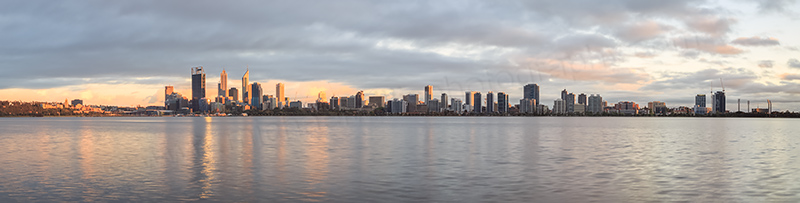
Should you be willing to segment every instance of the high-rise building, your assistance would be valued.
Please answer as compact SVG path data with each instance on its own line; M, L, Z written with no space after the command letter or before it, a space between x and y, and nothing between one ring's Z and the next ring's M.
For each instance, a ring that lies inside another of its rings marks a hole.
M432 99L428 101L427 107L428 107L427 111L430 112L441 112L439 106L439 100L437 99Z
M405 100L401 100L396 98L391 101L391 111L389 112L396 114L403 113L407 112L407 108L409 105L407 101Z
M441 95L440 104L440 109L445 110L447 109L448 105L448 95L446 93L442 93Z
M206 98L205 91L206 93L205 83L206 85L205 78L205 74L202 66L198 66L200 67L195 67L191 68L192 78L192 111L201 111L200 106L200 98Z
M498 92L497 95L497 107L498 105L497 111L501 113L507 113L508 111L509 103L509 99L508 95L503 92Z
M419 96L416 94L409 94L403 96L403 100L406 101L406 106L407 104L406 110L409 112L416 110L416 107L419 101Z
M233 87L229 89L228 94L231 99L236 102L240 101L239 100L239 96L238 98L239 93L237 88Z
M264 92L263 91L261 84L257 82L255 82L251 84L251 88L250 88L252 92L251 95L252 96L250 104L253 108L260 109L262 109L263 97L262 97Z
M224 68L220 76L220 81L218 84L218 96L225 97L229 95L228 93L227 82L227 74Z
M712 97L713 101L712 102L712 111L715 113L725 113L726 111L726 101L725 92L723 91L717 91Z
M496 110L494 107L494 94L492 91L488 91L487 95L486 96L486 112L491 114L492 113L496 112Z
M586 94L582 93L578 95L578 104L587 105L587 98Z
M604 105L603 106L603 101L602 97L598 94L597 95L593 94L588 97L588 101L587 112L596 114L598 113L602 113Z
M325 92L323 91L319 92L318 95L317 102L325 102L326 96Z
M360 91L356 93L355 98L355 108L361 108L365 105L363 105L364 101L364 95L363 91Z
M566 108L566 102L562 99L557 99L554 101L553 112L555 114L563 114L567 113ZM564 95L563 92L562 95Z
M167 103L167 99L169 96L170 95L174 92L174 87L172 86L165 86L165 107L170 105Z
M283 108L288 105L286 102L284 90L284 84L282 83L277 83L276 86L276 91L275 96L277 101L278 100L277 104L277 108Z
M527 84L529 85L525 85L523 89L523 99L535 99L536 104L534 105L539 105L539 91L540 93L539 86L536 84Z
M463 103L460 99L454 98L452 98L451 101L451 107L450 109L454 112L461 114L464 111L462 107Z
M482 113L483 109L482 108L482 104L483 102L482 97L480 92L475 92L474 95L472 109L473 107L473 112L480 113Z
M377 108L384 107L384 103L385 97L383 96L369 96L369 105L374 107Z
M536 106L538 106L534 103L536 103L535 99L532 99L524 98L520 100L519 109L519 113L523 114L530 113L536 113L537 111Z
M339 109L340 107L340 102L339 104L340 99L338 97L334 96L332 96L329 101L331 109Z
M569 93L565 88L561 93L561 98L565 104L565 111L566 113L570 113L574 112L575 96L575 94L573 93Z
M243 76L242 79L242 100L243 102L248 104L250 103L251 93L251 87L249 83L249 69L247 69L247 70Z
M424 92L425 92L424 95L425 98L424 99L425 104L427 105L429 100L433 99L432 94L433 90L431 85L427 85L426 87L425 85Z
M465 100L462 102L467 105L471 107L469 108L472 108L473 102L474 104L475 97L474 97L477 92L473 91L469 91L465 92ZM471 111L471 109L470 110L467 111Z
M697 94L695 98L695 106L698 107L706 107L706 95L704 94Z

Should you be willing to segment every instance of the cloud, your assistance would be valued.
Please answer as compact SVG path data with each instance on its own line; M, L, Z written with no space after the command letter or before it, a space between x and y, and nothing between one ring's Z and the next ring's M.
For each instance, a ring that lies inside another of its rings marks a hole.
M758 67L763 68L772 68L773 66L773 61L771 60L763 60L758 62Z
M723 55L735 55L739 54L743 52L743 50L737 48L726 44L720 40L715 38L695 36L697 37L685 37L673 39L673 43L679 47L686 49L692 49L702 51L708 53L718 54Z
M641 58L653 58L657 55L655 53L649 52L637 52L633 55L636 57Z
M771 46L780 45L780 43L777 38L767 37L762 38L757 36L756 36L748 38L746 37L741 37L734 40L730 43L746 46Z
M779 75L779 78L783 80L800 80L800 74L784 73Z
M800 68L800 60L792 58L787 61L787 65L791 68Z
M653 39L660 36L671 29L672 27L665 25L659 23L654 21L646 21L644 22L638 22L633 24L629 24L624 26L617 31L616 35L620 38L627 41L632 42L636 42L646 40Z
M761 13L763 13L784 12L785 8L789 7L790 4L794 4L797 0L753 0L755 1L759 4L758 8Z
M731 25L738 21L733 18L729 18L714 16L699 16L687 20L686 24L688 27L697 31L705 33L713 37L720 37L726 34L731 31Z

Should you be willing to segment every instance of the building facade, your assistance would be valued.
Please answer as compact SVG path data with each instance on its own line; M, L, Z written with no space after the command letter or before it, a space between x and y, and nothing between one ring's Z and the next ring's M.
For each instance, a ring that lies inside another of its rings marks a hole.
M536 103L535 105L539 105L539 91L540 93L539 86L536 84L528 84L523 87L523 99L534 99Z
M192 76L192 111L202 111L200 108L200 99L206 97L205 92L206 92L205 83L206 85L205 78L205 74L202 66L197 67L193 67L191 70Z

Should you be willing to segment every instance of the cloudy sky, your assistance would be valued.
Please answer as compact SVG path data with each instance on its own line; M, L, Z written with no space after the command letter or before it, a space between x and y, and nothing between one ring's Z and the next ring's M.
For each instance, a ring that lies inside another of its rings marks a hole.
M262 83L267 94L274 94L274 83L286 83L286 96L311 102L321 90L328 95L351 95L362 89L368 95L384 95L392 99L408 93L422 94L424 85L434 85L435 96L444 92L461 99L464 91L507 92L513 101L521 97L523 84L534 83L541 85L541 102L550 106L564 88L571 92L602 95L608 102L629 101L645 104L649 101L666 101L668 106L692 106L694 95L720 89L720 77L724 82L730 110L736 110L736 99L751 100L752 107L766 106L766 99L774 100L774 109L800 111L800 5L794 0L743 0L721 1L684 0L656 1L633 0L483 1L308 1L268 1L6 1L0 2L0 100L47 101L81 98L91 104L130 105L163 105L163 86L170 85L190 97L190 67L203 66L206 70L208 95L215 95L220 71L227 70L229 87L241 87L241 75L249 67L252 81Z

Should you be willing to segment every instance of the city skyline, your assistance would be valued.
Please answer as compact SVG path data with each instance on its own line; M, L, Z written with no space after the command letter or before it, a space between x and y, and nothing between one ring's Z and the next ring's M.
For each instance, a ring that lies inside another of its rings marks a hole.
M784 24L796 24L798 19L791 17L800 6L794 1L761 1L718 2L702 1L666 2L616 1L609 3L586 1L564 1L560 3L456 2L354 3L321 3L320 8L296 7L282 3L266 2L260 5L206 4L200 2L191 8L169 3L84 4L80 2L64 5L29 2L3 2L9 16L21 17L26 20L1 22L0 26L20 28L0 36L7 59L1 66L0 97L6 100L39 101L58 101L80 99L89 104L156 106L164 103L164 86L173 86L175 91L190 97L191 81L184 75L187 67L204 66L207 73L205 95L217 95L222 69L234 77L252 69L251 80L270 86L277 83L286 83L285 95L292 100L314 101L322 90L328 95L350 95L363 89L365 96L384 96L387 101L409 94L426 96L420 87L434 86L432 98L443 92L455 98L467 91L508 93L511 105L522 99L523 84L541 85L541 104L552 105L563 88L575 93L599 94L611 104L621 101L634 101L641 104L660 100L671 106L692 106L696 94L712 95L722 89L721 77L725 85L728 110L736 110L737 100L750 101L752 107L765 107L767 99L773 100L775 110L800 111L800 71L798 30ZM237 81L231 79L224 86L241 88ZM287 16L284 21L273 21L277 16ZM155 24L149 19L167 19ZM414 18L399 18L395 16L418 16ZM335 6L341 10L321 9ZM90 10L101 10L110 12L85 12Z

